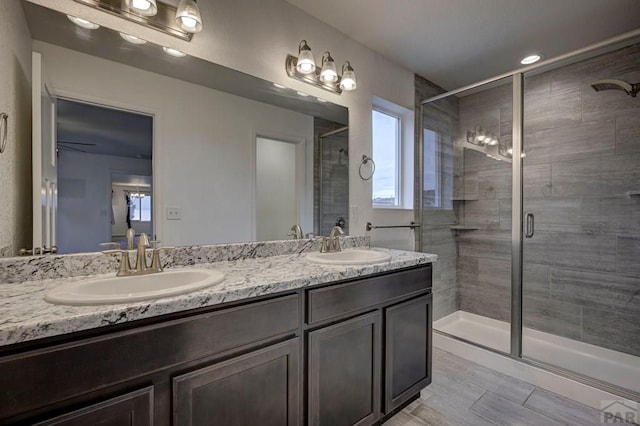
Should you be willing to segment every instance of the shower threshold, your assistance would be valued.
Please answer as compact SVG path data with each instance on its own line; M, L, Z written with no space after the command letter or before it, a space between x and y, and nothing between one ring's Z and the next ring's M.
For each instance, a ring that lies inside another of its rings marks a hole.
M640 381L636 378L640 377L640 357L638 357L528 328L523 329L523 354L525 358L541 362L599 380L621 388L625 388L636 393L640 393ZM510 349L510 325L505 322L463 311L457 311L434 322L434 329L471 342L502 352L508 353Z

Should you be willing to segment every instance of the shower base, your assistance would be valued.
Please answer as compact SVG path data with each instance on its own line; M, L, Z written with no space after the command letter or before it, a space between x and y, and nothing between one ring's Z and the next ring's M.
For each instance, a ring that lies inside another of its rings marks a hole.
M523 333L523 345L522 350L524 358L541 362L605 382L620 388L624 388L640 394L640 358L627 354L607 349L532 329L524 328ZM510 325L505 322L462 311L457 311L434 322L434 329L498 351L510 353Z

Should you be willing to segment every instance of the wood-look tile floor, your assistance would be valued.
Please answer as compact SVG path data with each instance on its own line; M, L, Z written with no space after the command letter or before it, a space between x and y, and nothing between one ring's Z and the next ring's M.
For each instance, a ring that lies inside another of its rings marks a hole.
M433 383L421 392L421 397L385 423L386 426L460 425L464 426L509 425L553 426L560 425L591 426L608 424L602 421L601 413L597 410L536 387L530 384L434 348L433 371ZM616 424L626 424L619 420Z

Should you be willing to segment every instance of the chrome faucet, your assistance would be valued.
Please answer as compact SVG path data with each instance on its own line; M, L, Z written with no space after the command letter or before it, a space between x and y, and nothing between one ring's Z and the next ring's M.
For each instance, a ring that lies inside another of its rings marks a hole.
M344 235L344 232L340 226L334 226L331 230L328 237L323 238L320 253L341 252L339 237L335 234Z
M293 239L302 239L303 237L303 232L301 226L298 224L296 224L290 228L292 232L287 235L289 236L293 236Z
M129 259L129 250L117 249L103 251L104 254L121 254L120 265L116 276L128 276L143 275L162 272L162 268L159 255L160 251L173 249L173 247L160 247L152 249L152 261L150 267L147 263L146 258L146 249L152 244L160 243L160 241L149 241L148 236L143 232L139 238L136 250L136 255L135 268L132 268ZM103 245L115 244L119 246L117 243L104 243Z

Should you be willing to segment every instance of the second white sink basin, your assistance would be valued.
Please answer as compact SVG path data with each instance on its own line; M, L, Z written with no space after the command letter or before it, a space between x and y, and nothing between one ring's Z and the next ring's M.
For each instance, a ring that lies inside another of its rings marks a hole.
M391 260L391 255L386 253L377 251L360 249L355 249L351 250L345 250L338 252L326 253L314 252L307 254L306 258L313 262L321 264L346 265L351 265L372 264L385 262Z
M89 305L123 303L133 302L183 294L208 287L224 280L224 274L218 270L198 269L185 269L181 270L166 270L160 273L136 276L89 279L65 284L53 289L46 294L45 300L51 303L69 305Z

